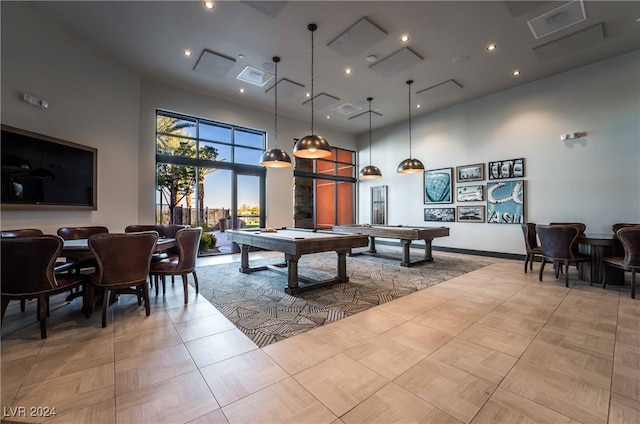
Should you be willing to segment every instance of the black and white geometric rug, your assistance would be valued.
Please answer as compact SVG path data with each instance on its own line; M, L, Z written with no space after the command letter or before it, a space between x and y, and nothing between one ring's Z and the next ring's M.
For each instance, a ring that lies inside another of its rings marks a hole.
M488 265L490 261L485 262L442 255L435 252L434 261L409 268L400 266L400 261L362 255L347 258L347 271L350 281L327 288L321 288L294 295L283 293L287 283L286 276L269 270L246 274L239 273L239 263L204 266L197 267L200 293L252 340L261 347L357 313ZM336 274L336 252L327 252L301 256L298 266L300 274L317 279L333 278ZM401 249L391 246L379 246L379 252L401 257ZM250 260L250 266L255 267L277 262L277 259Z

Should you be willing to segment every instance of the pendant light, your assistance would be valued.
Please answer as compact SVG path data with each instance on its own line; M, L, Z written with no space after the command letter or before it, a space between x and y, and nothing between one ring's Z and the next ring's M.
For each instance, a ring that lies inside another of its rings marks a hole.
M425 169L423 164L419 159L412 158L411 153L411 110L412 106L411 101L411 85L413 82L413 80L409 80L405 82L409 87L409 158L404 160L398 165L397 172L402 174L417 173L422 173Z
M371 149L372 129L371 118L372 120L371 101L374 99L370 97L367 100L369 104L369 161L369 165L364 167L360 171L360 177L363 179L368 179L381 178L382 175L380 170L378 167L371 165Z
M274 134L275 146L273 149L264 152L261 156L260 163L266 167L280 168L284 167L288 167L292 165L290 156L284 151L277 147L278 111L278 97L277 93L278 87L278 63L280 62L280 58L276 56L272 59L275 64L275 83L274 87L275 97L274 107L275 113Z
M308 159L315 159L327 157L332 155L331 147L327 141L322 137L314 134L314 39L313 34L317 29L317 24L309 24L308 29L311 33L311 119L311 134L303 137L295 144L293 154L297 157Z

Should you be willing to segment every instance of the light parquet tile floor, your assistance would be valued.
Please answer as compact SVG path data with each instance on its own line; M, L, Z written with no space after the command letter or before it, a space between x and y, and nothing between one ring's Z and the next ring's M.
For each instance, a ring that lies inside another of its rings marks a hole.
M640 423L640 301L629 299L628 287L609 286L606 290L580 282L572 271L569 289L549 271L540 284L535 273L523 274L521 261L491 259L491 265L410 295L260 349L202 297L190 290L188 306L183 305L181 284L168 285L166 296L152 297L152 314L148 318L132 297L124 296L109 309L108 328L100 328L100 312L87 319L79 312L80 298L66 304L61 296L52 299L47 339L41 341L35 316L35 301L28 302L27 311L22 314L16 301L9 306L1 332L1 395L4 422L98 423L430 423ZM238 255L201 259L199 264L238 261ZM54 408L56 416L44 416Z

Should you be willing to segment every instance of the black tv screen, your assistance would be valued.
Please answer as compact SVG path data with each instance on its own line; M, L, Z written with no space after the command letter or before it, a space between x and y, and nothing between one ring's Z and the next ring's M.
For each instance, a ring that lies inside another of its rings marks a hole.
M2 173L1 196L2 209L80 209L97 210L96 181L97 149L12 127L1 125L1 169Z

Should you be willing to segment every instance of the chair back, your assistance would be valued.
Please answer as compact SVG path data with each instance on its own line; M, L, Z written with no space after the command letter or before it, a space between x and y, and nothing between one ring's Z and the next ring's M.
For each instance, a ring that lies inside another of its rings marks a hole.
M164 237L171 238L175 238L178 230L189 227L189 225L164 225Z
M633 226L640 226L640 224L626 223L617 223L612 225L612 230L614 234L615 235L621 228Z
M200 239L202 234L202 227L196 227L194 228L184 228L177 231L175 237L179 252L179 261L177 267L177 271L192 272L195 268Z
M155 250L158 237L157 233L153 231L148 232L124 233L111 233L94 235L88 238L89 248L95 256L98 267L97 272L92 275L92 281L98 285L117 285L134 284L147 279L152 255Z
M579 231L579 235L584 233L586 229L586 225L584 223L578 222L552 222L548 225L553 226L573 226L577 227Z
M54 266L63 246L63 241L61 237L53 235L44 235L33 237L2 237L1 242L1 291L3 295L16 295L37 294L49 291L58 287L54 273Z
M579 233L579 228L574 225L557 225L537 225L536 228L538 236L540 239L543 256L556 259L574 259L572 248L573 244L578 237Z
M525 245L527 253L531 251L535 248L538 247L536 231L536 224L532 223L523 223L521 225L524 237Z
M640 267L640 226L635 225L633 226L627 226L620 229L616 233L624 248L625 255L623 265L631 267Z
M41 236L45 234L39 229L17 229L15 230L5 230L1 232L1 238L10 237L32 237Z
M65 240L87 239L93 235L100 234L109 233L109 228L102 226L86 226L84 227L62 227L57 230L57 234Z
M150 231L156 231L160 237L164 236L163 226L159 224L158 225L154 224L133 224L135 225L130 225L125 228L124 232L127 233L143 232Z

